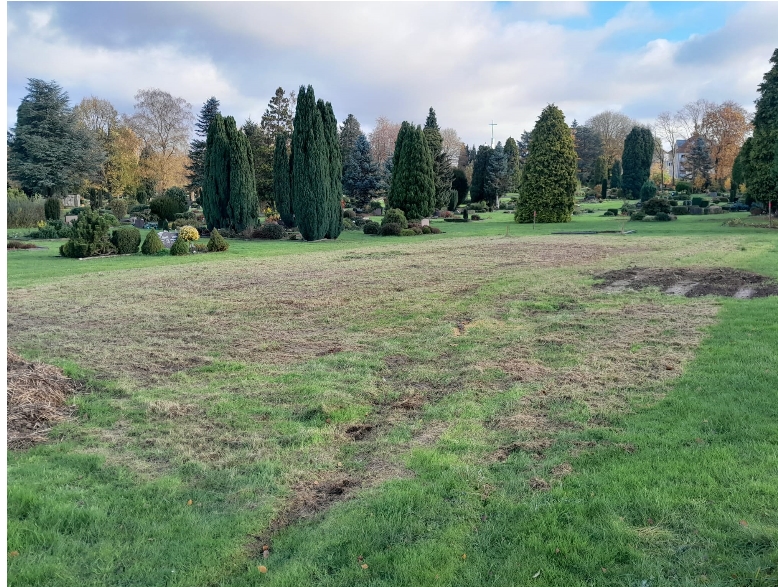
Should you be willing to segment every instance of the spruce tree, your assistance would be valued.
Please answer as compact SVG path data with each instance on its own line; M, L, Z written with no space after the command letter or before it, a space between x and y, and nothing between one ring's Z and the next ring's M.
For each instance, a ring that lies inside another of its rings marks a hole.
M276 136L274 156L273 176L274 186L274 197L276 209L280 216L283 223L288 227L294 226L294 221L293 208L291 198L291 185L290 164L287 143L287 134L282 132Z
M526 163L523 169L518 203L514 217L516 222L525 223L533 221L533 213L537 212L537 222L570 222L574 206L574 196L577 185L577 158L571 132L560 109L551 103L542 112L532 132Z
M353 114L348 114L341 127L338 133L338 140L340 148L342 161L347 161L358 138L362 133L360 124Z
M310 85L306 88L301 85L298 97L292 140L292 196L297 224L303 239L310 241L323 239L330 227L331 213L331 201L328 197L331 192L327 146L322 118L317 107L313 89Z
M370 144L365 135L361 132L351 152L349 159L344 163L343 174L343 185L344 191L351 199L353 204L358 207L365 207L374 196L379 182L378 165L373 161L370 148Z
M706 189L710 184L710 172L713 167L713 162L710 155L710 150L706 140L700 136L691 138L692 146L687 157L687 163L690 168L693 182L693 187L698 187L697 183L701 183L701 188ZM696 181L699 177L700 182Z
M622 173L621 164L620 160L615 160L611 169L610 174L610 183L612 188L622 188Z
M403 211L408 219L414 220L429 216L433 213L436 204L435 177L433 169L433 160L421 127L408 125L398 153L396 143L395 158L396 162L393 168L392 181L389 198L389 208L398 208Z
M342 163L340 146L338 142L337 123L331 104L320 99L316 104L322 119L324 136L326 147L326 161L327 175L329 179L327 198L328 202L328 227L325 236L330 239L337 239L342 230Z
M434 109L430 107L423 131L425 139L433 159L433 169L435 176L436 202L435 207L439 209L445 209L450 201L450 193L452 176L451 164L447 154L443 149L443 138L442 138Z
M473 172L470 190L470 198L472 202L478 202L486 199L485 184L487 177L487 168L493 150L490 146L481 145L478 149L473 165Z
M229 196L229 181L230 177L229 168L229 144L223 117L217 113L209 127L207 136L204 163L202 193L203 212L209 229L227 227L229 222L228 208Z
M639 198L641 187L649 177L655 146L653 137L649 129L635 126L625 138L622 159L623 170L622 177L622 187L626 198L635 199Z
M227 209L230 227L237 231L257 225L259 206L254 175L253 153L244 133L238 130L235 120L231 115L225 119L225 129L229 146L229 196Z
M215 97L211 97L206 101L202 107L195 126L195 138L191 141L188 154L190 161L186 166L189 182L187 188L192 191L200 192L203 185L206 142L209 127L216 114L219 113L219 102Z

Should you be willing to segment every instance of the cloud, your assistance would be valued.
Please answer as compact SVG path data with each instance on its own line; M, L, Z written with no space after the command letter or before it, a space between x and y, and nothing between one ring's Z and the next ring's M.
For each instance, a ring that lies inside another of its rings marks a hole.
M644 121L700 97L715 101L733 99L750 107L775 44L773 26L778 19L777 4L745 4L713 32L674 42L662 37L670 25L645 3L629 3L608 20L593 23L587 3L314 3L184 2L180 3L114 3L8 4L8 111L16 111L26 77L54 78L69 91L74 102L91 93L111 100L119 110L130 112L136 90L155 86L187 99L197 109L212 94L221 100L222 110L241 121L249 116L258 120L277 86L293 91L301 84L313 84L317 96L332 102L339 121L352 112L368 130L378 116L423 123L429 107L435 107L441 127L453 127L469 144L489 141L491 119L496 121L495 138L503 139L531 129L541 110L552 101L580 122L602 110L615 109ZM587 20L585 29L565 26L566 18ZM650 39L641 45L629 45L638 34Z

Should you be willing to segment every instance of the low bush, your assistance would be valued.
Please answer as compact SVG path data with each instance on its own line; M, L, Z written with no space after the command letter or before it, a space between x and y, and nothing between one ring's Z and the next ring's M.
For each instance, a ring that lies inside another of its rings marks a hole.
M7 209L7 228L24 228L36 226L40 222L45 222L46 219L43 199L38 198L30 199L24 193L19 190L8 190Z
M431 232L431 227L429 226L423 226L422 229L422 233L425 234L430 234Z
M179 232L178 239L182 239L189 242L198 240L200 237L199 233L196 228L190 225L187 225L180 228Z
M62 201L58 198L54 197L45 200L44 207L44 214L47 220L58 220L61 218L62 206Z
M175 256L188 255L190 251L189 250L189 241L184 240L179 237L172 246L170 250L170 255Z
M671 211L671 207L668 201L662 198L654 197L644 202L642 209L647 215L656 215L659 211L667 214Z
M36 248L36 244L23 242L16 240L8 240L7 243L7 249L31 249Z
M369 221L369 219L362 216L358 216L353 220L353 224L354 224L356 228L363 228L365 224Z
M381 225L385 226L389 224L397 224L403 229L408 228L408 222L405 215L403 211L395 208L387 210L382 218Z
M707 210L709 214L719 214L723 213L723 208L720 206L709 206Z
M393 222L394 223L383 224L380 229L380 236L400 236L403 229L401 224Z
M141 247L142 254L147 255L152 255L157 254L163 250L164 250L164 246L159 236L155 230L151 230L146 236Z
M613 213L613 212L609 210L610 211L606 211L603 215L605 217L612 217L617 215Z
M675 186L675 191L681 193L691 193L691 189L692 189L690 184L686 182L677 182Z
M108 207L116 218L121 219L126 215L128 211L128 207L126 201L119 199L114 199L109 202Z
M29 237L36 239L50 239L69 238L71 234L71 227L65 224L62 220L57 219L55 220L49 220L36 231L30 233Z
M367 221L363 227L363 234L370 234L375 235L379 234L381 228L379 224L375 222L371 221Z
M190 251L193 247L195 253L204 253L208 252L207 246L205 244L199 243L192 243L190 249Z
M478 202L472 203L467 207L472 211L477 212L481 212L481 213L489 211L488 205L483 200Z
M423 234L423 231L421 226L415 226L408 229L412 230L417 235L419 235Z
M78 258L101 255L115 252L115 248L109 239L109 232L112 225L107 216L102 216L94 211L86 211L79 215L78 219L74 221L71 231L70 240L60 247L60 254L65 257Z
M138 252L138 249L141 243L141 237L140 232L137 228L131 227L122 227L113 231L111 238L111 242L116 247L118 254L134 254Z
M471 220L476 221L477 221L481 220L481 216L477 214L473 214L471 217Z
M357 216L356 212L352 209L348 208L350 209L347 209L343 210L343 218L347 218L351 220L354 220Z
M674 218L668 213L664 212L657 212L654 216L655 221L661 222L664 221L670 221Z
M342 220L342 230L347 231L359 230L360 226L359 228L350 218L345 218L345 216Z
M211 233L209 241L207 245L208 251L213 252L220 252L227 251L229 247L229 243L222 236L216 228Z
M657 189L655 184L651 180L647 180L641 187L640 192L640 201L645 202L652 199L656 197L657 193Z
M454 217L452 218L443 218L444 222L469 222L469 219L466 219L462 217Z
M162 221L166 221L171 222L175 220L175 215L186 211L186 208L182 207L181 202L176 199L162 196L154 199L150 202L150 212L155 215Z
M689 213L689 208L686 206L681 206L677 205L671 207L671 213L677 216L680 215L688 215Z
M401 229L400 236L406 237L409 236L414 236L417 234L413 229L409 228L407 229Z
M633 221L643 221L646 216L645 212L641 211L634 211L630 216L630 220Z
M430 226L430 232L433 234L439 234L442 232L441 229L440 229L436 227Z
M606 210L613 213L612 215L614 216L618 216L620 213L620 209L612 208Z
M253 238L269 240L279 240L284 238L285 234L284 228L278 224L266 222L253 232L252 236Z
M444 219L453 217L454 213L452 211L446 210L441 210L439 214L439 217Z

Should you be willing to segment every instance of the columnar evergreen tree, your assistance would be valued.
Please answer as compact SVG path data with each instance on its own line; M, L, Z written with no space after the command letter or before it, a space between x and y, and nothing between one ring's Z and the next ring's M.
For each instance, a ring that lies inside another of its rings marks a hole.
M461 167L456 167L453 172L452 189L456 191L457 195L456 203L452 202L453 205L449 206L449 208L452 212L458 206L466 199L469 188L468 181L465 172Z
M622 188L622 172L621 163L618 159L614 162L610 172L610 183L612 188Z
M78 124L69 103L68 94L54 81L49 82L31 78L26 86L28 92L18 108L16 124L8 135L8 173L10 177L20 182L23 190L29 195L37 193L47 196L61 195L86 180L98 180L106 154L98 144L93 133Z
M288 137L286 133L282 132L276 136L274 159L273 175L274 187L274 199L276 204L276 208L284 225L289 227L294 226L294 220L293 207L291 197L291 184L290 163L287 144Z
M639 198L641 187L649 177L655 146L653 137L649 129L642 127L634 126L625 139L622 160L623 169L622 180L622 186L625 197L633 199Z
M207 134L202 189L203 212L209 229L227 227L229 220L228 210L229 194L229 157L230 147L223 117L218 112L211 123Z
M225 118L225 127L230 151L229 165L230 169L228 210L229 224L232 229L241 231L258 223L259 205L255 182L253 156L250 145L244 133L238 130L235 120L231 115Z
M507 161L502 144L498 142L496 147L491 152L487 165L484 183L484 199L491 204L498 206L500 197L506 192L505 186L507 174Z
M506 159L506 179L505 192L514 192L517 190L520 178L520 154L518 145L513 137L509 137L504 146L504 151Z
M388 207L402 209L408 219L418 219L431 215L435 208L436 203L435 180L432 157L422 130L420 126L414 127L408 124L402 142L399 138L396 144L391 187L388 200ZM398 154L398 145L401 150Z
M713 168L713 162L710 154L710 150L706 140L700 136L691 138L692 145L687 157L687 162L690 168L694 188L701 189L707 188L710 184L710 173Z
M347 161L358 138L362 133L359 121L356 118L353 114L349 114L343 122L338 134L338 139L341 152L342 161Z
M365 207L374 196L379 183L378 165L373 161L369 142L364 133L360 133L348 159L344 164L343 175L343 185L344 191L351 199L353 204L359 207Z
M472 202L477 202L482 201L487 197L485 185L487 178L487 169L493 150L491 147L484 145L479 146L475 160L473 164L473 172L470 189L470 198Z
M607 179L608 172L607 165L607 159L603 156L599 156L595 161L592 173L591 178L592 185L602 184L603 179Z
M542 112L532 132L526 164L523 170L518 203L514 217L516 222L528 223L533 221L533 213L537 212L537 222L570 222L574 206L574 196L576 188L577 159L572 135L561 110L551 103Z
M447 153L443 150L443 139L437 122L435 110L431 106L423 130L425 139L433 159L433 170L435 175L436 197L435 207L439 209L445 208L450 200L450 193L452 177L451 163Z
M607 178L606 180L604 177L601 183L601 196L603 199L607 198L608 182Z
M297 224L304 239L310 241L323 239L330 227L331 213L329 160L323 122L317 106L313 89L310 85L306 88L301 85L298 97L292 139L292 198Z
M743 169L749 198L764 203L772 201L774 211L778 204L778 48L773 52L770 61L774 66L763 76L763 82L758 86L759 97L756 101L753 136L746 141L748 148L747 156ZM741 151L746 148L745 143Z
M402 123L395 142L395 148L392 157L392 171L398 164L402 150L402 146L404 141L414 129L413 125L407 121L403 121Z
M602 176L598 179L592 176L596 173L595 167L598 160L603 154L603 148L601 136L598 132L587 126L580 126L576 129L575 140L575 146L578 159L578 174L579 180L583 183L600 183Z
M188 154L190 161L186 166L189 180L188 189L197 192L201 192L204 174L204 164L207 134L211 122L219 111L219 102L215 97L211 97L204 103L197 120L195 124L195 138L191 141Z
M337 122L331 104L320 99L316 104L322 119L324 136L327 151L326 152L327 172L329 181L328 202L329 224L325 236L330 239L337 239L342 230L342 163L340 147L338 140Z

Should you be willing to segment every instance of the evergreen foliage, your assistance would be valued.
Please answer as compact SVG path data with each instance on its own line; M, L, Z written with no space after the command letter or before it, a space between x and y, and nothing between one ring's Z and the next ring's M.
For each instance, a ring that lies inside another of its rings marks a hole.
M614 162L610 172L610 183L612 188L622 188L622 174L621 161L617 159Z
M690 168L694 186L697 187L707 188L710 184L710 172L713 167L713 163L707 142L703 137L697 136L692 139L692 146L687 157L687 162ZM698 177L702 181L699 187L695 181Z
M97 179L106 156L104 151L98 144L93 133L78 124L69 103L69 96L55 81L47 82L39 79L29 78L26 94L17 110L16 124L8 134L8 155L7 168L9 177L19 181L23 190L29 195L36 193L48 196L63 194L86 180Z
M160 221L166 221L171 222L176 218L176 214L181 213L186 211L186 208L182 208L179 200L163 196L152 200L150 204L150 209L151 213L157 216Z
M452 177L451 163L447 153L443 150L443 140L434 109L430 107L423 131L433 162L433 171L435 179L435 209L442 209L446 208L449 202Z
M574 206L574 196L576 188L577 159L572 135L561 110L551 103L542 112L532 132L527 160L523 170L519 198L514 217L517 222L525 223L533 221L533 212L537 212L537 222L570 222Z
M363 134L361 130L360 124L353 114L348 114L341 127L338 133L338 141L340 148L341 157L344 162L349 160L352 151L359 137ZM344 190L345 193L345 185Z
M470 189L470 198L472 202L482 201L486 198L485 185L487 178L487 170L493 149L489 146L481 145L478 149L473 165L473 172Z
M404 213L401 209L391 208L385 212L382 218L381 225L392 224L397 224L404 229L408 227L408 222L406 217Z
M228 227L238 232L258 224L259 204L255 182L253 158L253 154L246 136L243 132L239 131L233 117L228 116L224 120L229 149L229 195L227 205Z
M342 162L340 146L338 142L337 123L331 104L318 99L317 108L322 120L326 151L325 163L329 180L327 199L327 211L328 225L325 236L330 239L337 239L343 229L342 198Z
M281 133L291 136L293 129L293 93L288 97L282 87L278 87L270 101L258 125L249 119L242 127L250 143L254 162L256 190L259 202L271 202L274 194L273 170L275 139Z
M607 198L608 183L608 179L603 179L601 183L601 196L603 199Z
M62 205L62 201L58 198L55 197L46 199L44 205L44 212L46 220L59 220L61 216Z
M455 168L453 173L452 188L457 194L456 202L452 201L453 207L450 204L449 210L453 211L466 199L469 188L467 177L463 169L459 167Z
M660 212L671 213L672 207L668 201L663 198L653 196L644 202L642 210L646 215L655 215ZM656 188L654 185L654 193L656 192Z
M228 250L229 244L219 232L218 229L213 229L210 234L209 241L207 244L207 250L210 252L222 252Z
M575 146L578 159L578 176L581 183L594 184L602 182L602 175L598 179L595 167L598 161L603 154L603 146L600 134L595 130L587 126L578 126L575 132Z
M641 188L640 195L640 200L643 202L650 200L656 196L657 192L657 188L655 184L650 180L646 180L646 181ZM650 212L646 212L647 214L651 214Z
M274 197L276 208L285 226L290 227L294 226L294 219L293 208L291 198L291 185L290 164L287 144L288 136L283 132L276 136L273 171Z
M178 186L174 186L167 189L164 193L164 197L173 199L177 201L181 212L186 212L189 208L189 198L187 193L182 187Z
M374 196L379 184L378 164L373 161L369 142L364 134L360 134L355 143L348 158L344 164L343 175L343 192L350 197L353 205L364 208Z
M228 223L229 179L229 145L224 120L220 114L216 114L208 131L204 164L204 172L202 188L202 203L203 211L209 231L215 227L226 227Z
M80 258L107 254L115 251L108 237L112 225L109 219L95 211L84 210L74 222L72 227L69 241L60 247L60 254L65 257Z
M146 236L141 247L142 254L147 255L152 255L160 252L165 248L159 236L155 230L151 230Z
M599 156L595 161L593 169L591 176L591 181L593 185L601 184L604 179L607 179L608 172L607 165L607 159L603 156Z
M484 200L495 205L497 208L500 199L507 191L506 187L507 171L508 173L507 161L502 144L498 142L496 147L491 151L486 170L484 181Z
M188 255L190 251L190 247L189 242L178 237L171 247L170 252L171 256L177 256Z
M655 147L653 137L650 130L646 128L634 126L625 139L622 160L623 171L622 176L622 188L626 198L635 199L639 197L641 187L649 177Z
M506 193L511 193L517 191L520 179L520 152L517 142L512 137L508 137L504 146L504 151L506 159L506 167L507 165L505 188Z
M202 188L204 173L206 142L209 127L216 114L219 113L219 102L216 98L212 96L203 105L195 125L195 138L191 141L188 154L190 161L186 166L189 180L188 189L199 193Z
M406 131L402 141L398 140L395 150L393 173L388 205L393 208L402 209L408 219L420 219L433 213L436 203L435 178L433 167L433 160L428 147L427 141L420 126L414 127L409 125ZM400 149L398 154L398 144Z
M130 227L121 227L114 230L111 236L111 242L116 247L118 254L134 254L138 252L138 249L141 243L141 237L140 232L137 228L129 226Z
M292 196L297 224L303 239L310 241L324 238L330 227L331 213L329 159L322 117L317 107L313 88L309 85L307 89L301 86L299 91L292 140Z

